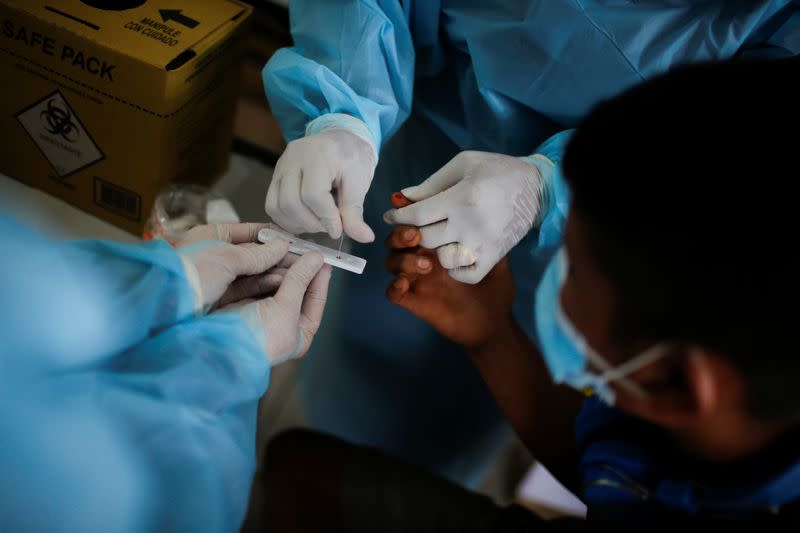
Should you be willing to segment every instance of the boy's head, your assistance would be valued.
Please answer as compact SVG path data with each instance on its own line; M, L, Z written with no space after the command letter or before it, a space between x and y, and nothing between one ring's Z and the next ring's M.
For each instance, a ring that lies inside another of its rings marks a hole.
M800 62L787 61L764 63L726 63L683 68L639 86L597 107L580 126L568 146L563 162L565 176L574 194L566 235L570 269L560 295L565 314L595 350L617 366L657 343L672 346L665 357L630 376L648 394L644 399L618 391L618 406L686 436L694 444L718 459L742 454L769 435L800 421L800 395L795 394L800 368L799 326L794 321L800 291L796 195L800 172Z

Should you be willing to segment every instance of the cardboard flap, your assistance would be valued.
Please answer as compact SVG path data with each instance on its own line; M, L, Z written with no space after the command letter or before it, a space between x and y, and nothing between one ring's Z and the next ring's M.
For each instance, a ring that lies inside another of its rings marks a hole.
M234 0L2 0L8 5L95 42L99 45L114 50L160 69L172 68L190 55L193 46L222 31L231 31L236 26L230 22L236 20L250 10L249 6Z

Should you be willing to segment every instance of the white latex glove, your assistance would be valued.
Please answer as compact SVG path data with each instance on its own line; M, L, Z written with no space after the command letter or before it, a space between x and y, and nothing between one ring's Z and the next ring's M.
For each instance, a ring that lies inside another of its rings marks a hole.
M350 238L363 243L372 242L375 238L373 230L363 221L363 203L372 181L377 161L376 155L372 145L359 136L345 129L329 129L290 142L276 166L268 192L265 207L269 216L287 231L293 234L327 232L333 239L338 239L344 231Z
M243 289L256 285L261 281L260 287L266 292L281 281L274 278L282 273L281 269L289 265L282 262L288 253L288 243L276 239L267 244L256 243L259 230L268 226L264 224L222 224L195 227L185 234L177 246L177 250L183 260L186 272L196 296L196 307L198 311L207 311L222 299L224 304L235 300L235 295L241 293ZM248 295L253 292L253 288L247 288Z
M402 190L402 194L415 203L407 207L388 211L383 217L389 224L417 226L421 229L421 246L436 250L439 261L455 280L472 284L478 283L529 231L540 213L544 191L543 181L537 167L523 159L499 154L468 151L459 154L420 185Z
M276 365L291 359L302 357L307 352L320 325L324 311L331 274L331 267L324 264L322 256L316 253L310 253L301 257L288 269L275 295L258 301L245 301L226 307L221 311L232 311L240 314L258 338L262 341L271 364Z

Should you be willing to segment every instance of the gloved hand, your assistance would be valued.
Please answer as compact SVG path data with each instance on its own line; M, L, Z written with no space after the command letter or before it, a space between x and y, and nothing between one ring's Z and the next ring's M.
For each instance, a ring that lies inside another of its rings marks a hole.
M530 230L539 216L545 193L545 184L537 167L525 159L490 153L467 151L459 154L420 185L405 189L401 192L415 204L399 209L393 209L384 214L384 220L391 224L421 227L421 246L436 250L440 263L456 281L473 284L480 282L492 269Z
M219 302L223 305L238 299L242 293L251 294L259 287L264 294L280 285L280 276L290 264L284 260L288 253L288 243L276 239L267 244L256 243L258 232L268 225L262 224L201 225L192 229L178 242L177 250L184 262L189 279L195 291L197 309L206 312Z
M291 359L302 357L308 350L319 327L324 311L331 274L331 266L324 265L322 255L315 253L310 253L299 258L287 271L280 286L274 296L259 300L245 300L220 310L239 313L245 320L251 329L263 343L270 362L273 366Z
M434 252L419 246L421 240L420 229L408 226L396 226L385 242L391 251L386 261L386 269L397 277L389 285L386 293L387 299L411 312L429 324L450 340L470 350L487 345L497 335L506 330L515 292L513 279L507 259L501 260L480 284L469 285L456 281L441 266ZM394 193L391 200L393 207L400 208L410 204L400 193Z
M363 203L372 181L377 161L375 150L364 138L345 129L328 129L290 142L276 166L266 199L266 212L278 224L293 234L327 232L333 239L338 239L343 231L356 241L365 243L374 241L374 233L363 219Z

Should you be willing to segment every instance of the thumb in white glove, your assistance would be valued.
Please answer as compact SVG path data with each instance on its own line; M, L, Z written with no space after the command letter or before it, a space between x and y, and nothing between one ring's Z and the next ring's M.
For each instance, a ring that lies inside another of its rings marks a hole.
M420 185L405 189L401 192L415 203L407 207L388 211L383 218L390 224L421 227L421 246L436 250L441 265L458 281L473 284L480 282L485 276L530 230L539 216L546 188L538 168L528 160L499 154L467 151L459 154Z
M324 311L331 274L331 267L324 264L322 256L314 252L301 257L288 269L275 295L258 301L242 302L222 310L239 313L264 346L270 362L273 366L289 360L301 357L307 352L320 325Z
M217 303L238 277L259 275L265 273L277 265L288 254L288 243L278 240L271 241L267 244L252 242L257 238L258 230L268 226L261 224L224 224L218 225L198 226L189 231L178 244L177 250L183 261L187 276L195 292L197 310L206 312Z
M363 204L373 178L377 160L376 150L368 140L369 132L360 120L344 115L324 115L327 125L319 128L310 127L307 136L290 142L277 164L269 187L265 205L266 212L274 221L293 234L327 232L333 239L338 239L343 231L354 240L364 243L373 241L375 237L372 229L363 221Z

